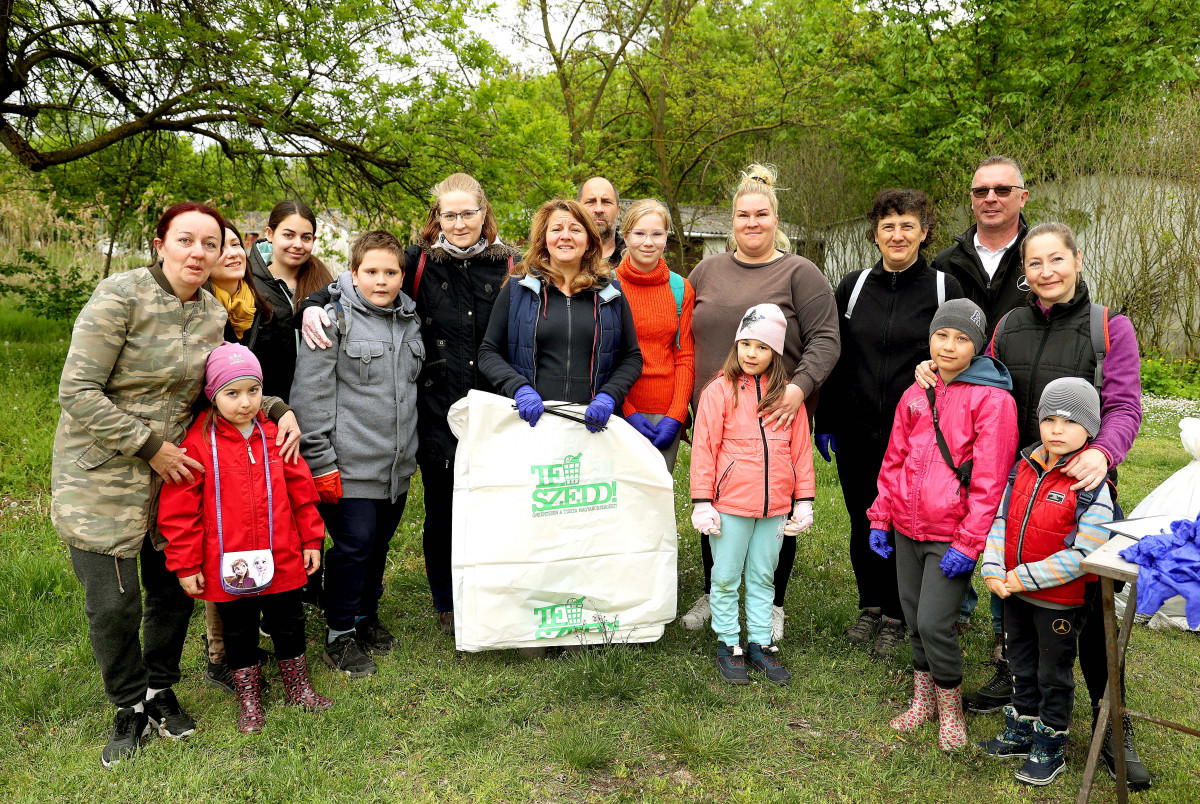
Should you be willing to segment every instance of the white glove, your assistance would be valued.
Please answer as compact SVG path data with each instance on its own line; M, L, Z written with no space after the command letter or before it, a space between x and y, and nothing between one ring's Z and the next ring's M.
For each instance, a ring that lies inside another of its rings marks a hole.
M791 518L785 524L783 530L784 534L790 536L795 536L811 527L813 523L813 506L811 501L800 501L795 504Z
M695 503L691 519L693 527L702 534L713 536L720 536L720 519L719 514L710 502Z

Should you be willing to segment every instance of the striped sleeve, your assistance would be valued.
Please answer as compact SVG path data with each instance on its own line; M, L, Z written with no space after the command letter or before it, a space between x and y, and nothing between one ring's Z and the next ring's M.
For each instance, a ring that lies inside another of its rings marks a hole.
M985 549L982 557L981 572L981 578L994 578L1003 581L1006 575L1005 562L1005 543L1007 523L1007 516L1013 484L1011 475L1005 488L1002 499L987 536Z
M1089 507L1080 515L1070 545L1040 561L1022 564L1014 569L1025 591L1034 591L1063 585L1087 574L1081 567L1082 560L1109 540L1110 532L1103 526L1113 520L1112 501L1107 485L1102 483Z

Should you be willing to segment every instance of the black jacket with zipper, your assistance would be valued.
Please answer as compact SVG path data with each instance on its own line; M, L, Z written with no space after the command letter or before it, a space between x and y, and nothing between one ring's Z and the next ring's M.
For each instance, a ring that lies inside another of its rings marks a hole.
M272 313L271 320L259 323L256 319L254 343L250 348L259 359L263 372L263 394L277 396L288 402L294 375L297 352L297 332L293 319L298 317L293 314L292 298L285 282L273 276L256 248L247 249L248 259L255 282L261 294L271 306Z
M975 224L957 237L955 243L937 254L932 261L933 268L944 272L958 280L965 296L982 308L987 320L986 336L989 340L997 322L1005 313L1024 305L1029 289L1021 263L1020 248L1029 226L1022 213L1019 218L1019 228L1016 240L1002 257L995 275L989 279L974 245L974 238L978 228Z
M896 406L904 392L914 381L913 371L918 363L929 358L929 326L938 305L936 274L921 255L906 271L887 272L879 260L871 270L849 320L845 315L850 297L863 270L853 271L843 278L835 293L840 325L841 354L830 376L822 386L816 418L816 433L853 432L864 437L887 440L892 426ZM946 276L946 299L961 298L964 294L961 285L951 276Z

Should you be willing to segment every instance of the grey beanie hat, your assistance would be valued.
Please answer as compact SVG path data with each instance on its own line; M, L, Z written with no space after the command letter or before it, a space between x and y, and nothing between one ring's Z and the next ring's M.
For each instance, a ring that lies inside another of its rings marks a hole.
M980 307L968 299L961 298L945 301L939 306L932 319L929 330L930 339L938 329L953 328L966 334L974 344L976 355L982 353L986 346L986 318Z
M1049 383L1042 392L1038 408L1039 421L1051 416L1058 416L1070 419L1083 426L1091 439L1096 436L1100 428L1100 397L1092 383L1080 378L1060 378Z

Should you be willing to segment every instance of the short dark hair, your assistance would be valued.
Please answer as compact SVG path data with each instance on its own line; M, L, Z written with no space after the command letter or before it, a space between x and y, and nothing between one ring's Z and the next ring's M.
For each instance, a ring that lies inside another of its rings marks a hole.
M921 226L927 230L921 246L931 243L936 226L936 219L933 204L925 193L917 189L887 188L877 194L867 215L868 227L866 235L868 241L873 242L880 221L890 215L913 214L920 220Z
M384 230L371 230L357 237L351 247L351 253L350 272L357 272L365 255L369 250L383 250L392 253L397 259L401 268L405 268L404 253L404 247L394 235Z

